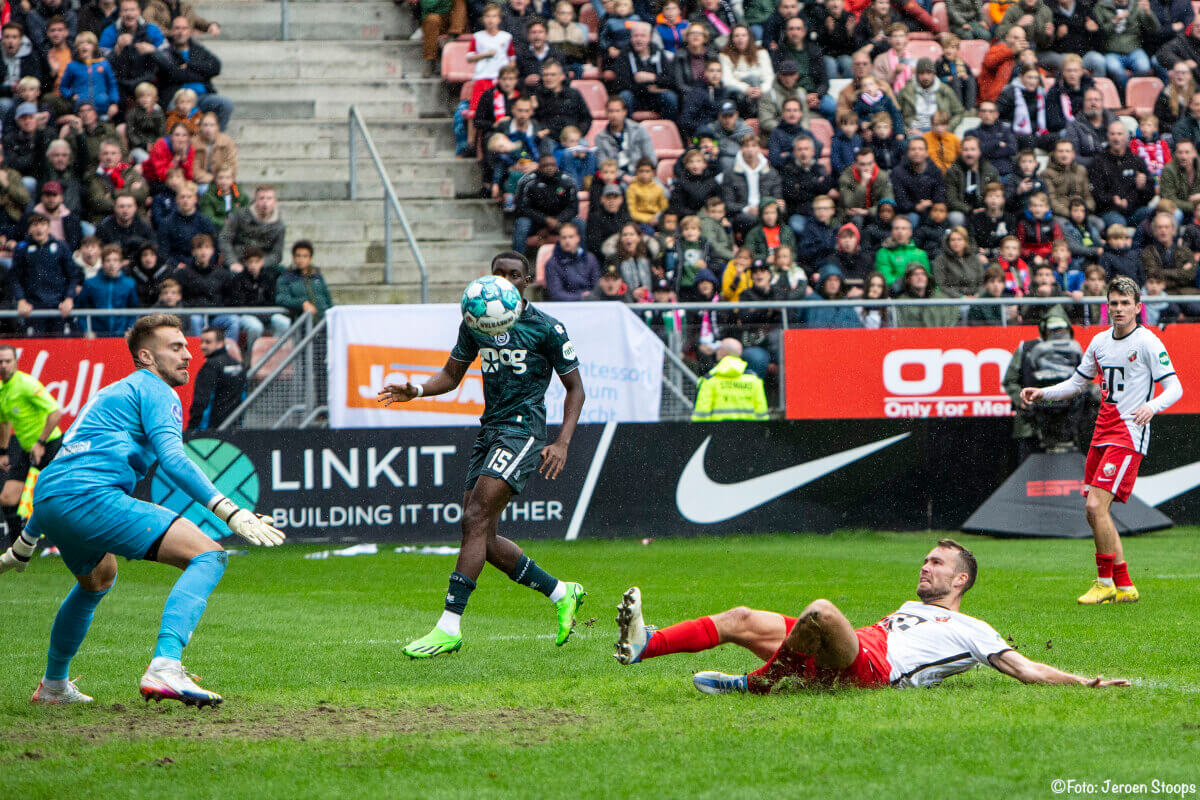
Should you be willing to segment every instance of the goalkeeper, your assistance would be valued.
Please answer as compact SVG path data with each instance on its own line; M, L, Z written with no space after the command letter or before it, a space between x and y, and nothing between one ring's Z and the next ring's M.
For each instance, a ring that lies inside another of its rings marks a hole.
M117 572L116 555L168 564L184 570L166 600L153 659L140 681L140 693L147 699L175 699L189 705L217 705L224 698L197 685L181 665L181 656L227 563L226 551L194 524L166 508L133 498L130 493L157 460L160 470L197 502L204 504L234 532L254 545L272 546L282 543L285 536L266 521L222 496L204 474L186 455L182 443L182 408L173 388L187 383L190 355L179 318L162 313L141 317L125 336L137 370L132 375L100 391L89 401L63 439L60 453L41 474L35 489L33 513L18 541L0 556L0 572L25 569L41 534L58 547L77 582L62 604L52 625L46 672L31 700L36 703L75 703L92 701L68 679L69 665L87 633L96 607L115 582Z

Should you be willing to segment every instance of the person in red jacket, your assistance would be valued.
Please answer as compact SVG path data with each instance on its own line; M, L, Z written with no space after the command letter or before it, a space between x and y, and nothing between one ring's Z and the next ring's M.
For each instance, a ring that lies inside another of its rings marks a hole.
M195 150L191 143L190 132L184 123L176 122L166 136L155 142L151 147L148 160L140 165L145 178L152 183L164 183L168 170L176 166L182 169L187 180L194 181L194 166Z
M1024 29L1015 25L1005 36L1003 40L994 43L985 55L978 79L978 98L980 102L990 101L994 102L1011 79L1014 67L1020 53L1029 47Z
M1030 197L1028 207L1018 222L1016 235L1020 243L1020 254L1030 266L1035 267L1048 263L1054 242L1064 238L1061 228L1051 212L1048 196L1042 192L1037 192Z

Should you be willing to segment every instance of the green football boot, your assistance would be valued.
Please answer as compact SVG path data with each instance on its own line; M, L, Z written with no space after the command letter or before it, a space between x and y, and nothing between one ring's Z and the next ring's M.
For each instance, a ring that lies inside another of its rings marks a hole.
M455 636L450 635L435 627L426 635L410 643L403 649L403 653L411 659L430 658L440 655L455 652L461 648L463 641L461 635Z
M571 582L566 583L567 595L555 603L558 622L558 630L555 642L556 646L562 646L567 642L571 635L576 622L576 613L582 605L587 594L580 584Z

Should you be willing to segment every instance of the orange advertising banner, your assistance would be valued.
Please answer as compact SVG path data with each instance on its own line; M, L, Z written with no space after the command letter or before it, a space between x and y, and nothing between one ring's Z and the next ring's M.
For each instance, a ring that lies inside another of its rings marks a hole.
M359 344L346 345L347 374L346 403L348 408L378 409L377 395L384 385L409 383L425 383L440 371L447 359L447 350L443 350ZM449 413L480 417L485 409L480 362L477 356L458 388L446 394L411 401L403 406L408 412Z
M927 328L891 328L875 330L793 329L785 333L786 409L788 419L993 417L1012 415L1011 403L1002 386L1004 373L1019 343L1039 336L1034 326L1013 327ZM1183 398L1165 413L1200 413L1200 385L1189 378L1200 374L1200 327L1175 325L1156 332L1168 350L1185 389ZM1075 328L1075 337L1083 349L1103 327Z

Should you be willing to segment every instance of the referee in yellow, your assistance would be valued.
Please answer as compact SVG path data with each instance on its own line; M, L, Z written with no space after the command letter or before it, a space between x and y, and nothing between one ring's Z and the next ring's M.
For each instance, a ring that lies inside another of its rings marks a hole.
M30 468L43 469L54 457L60 448L62 433L57 426L63 412L39 380L17 369L17 355L14 346L0 343L0 472L4 475L0 504L8 531L10 545L22 531L23 522L17 511L21 496Z
M697 397L692 416L692 421L726 421L743 420L760 421L768 419L768 408L762 379L747 370L747 363L741 358L742 346L738 340L726 337L719 345L716 354L719 362L699 381Z

